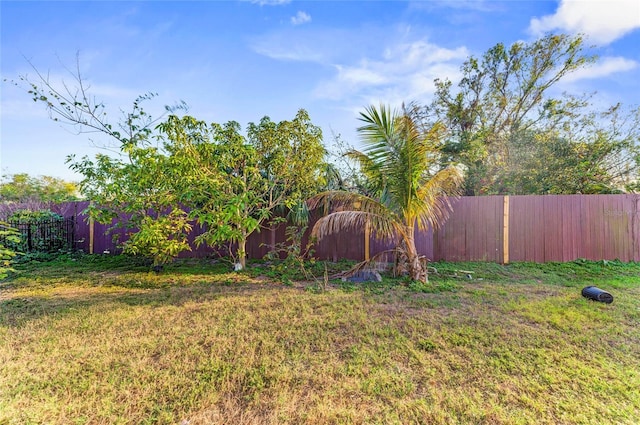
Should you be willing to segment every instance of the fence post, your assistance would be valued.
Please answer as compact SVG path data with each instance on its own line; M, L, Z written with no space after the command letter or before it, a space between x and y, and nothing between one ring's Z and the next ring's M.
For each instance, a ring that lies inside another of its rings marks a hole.
M509 196L505 195L503 199L503 264L509 264Z
M70 241L68 236L68 242L70 245L72 250L76 250L75 226L76 218L76 216L71 216L70 219L71 220L67 219L67 234L69 234L69 225L71 229L71 238Z
M31 223L27 223L27 252L31 252L32 250L32 232Z
M89 222L89 254L93 254L94 252L94 220L90 215Z

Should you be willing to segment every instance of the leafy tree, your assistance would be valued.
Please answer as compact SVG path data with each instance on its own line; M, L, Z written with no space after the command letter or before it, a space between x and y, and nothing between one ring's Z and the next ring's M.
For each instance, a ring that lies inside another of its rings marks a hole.
M62 202L75 201L79 199L79 193L77 184L72 182L68 182L58 178L48 176L32 177L25 173L18 173L20 174L6 175L2 176L4 181L0 183L0 200L4 201L23 202L31 201L50 202Z
M122 147L127 153L126 159L119 157L114 158L104 154L98 154L94 160L85 157L77 161L71 155L69 159L71 168L84 176L80 184L83 191L92 202L88 210L89 214L100 223L109 224L115 221L115 228L128 228L129 238L123 245L124 252L151 258L154 267L158 267L176 257L179 253L191 249L186 238L192 226L188 221L186 211L180 203L180 193L176 192L175 175L171 162L161 147L129 144Z
M422 229L437 225L446 217L449 207L446 195L455 194L462 181L462 174L456 166L449 166L438 172L433 172L439 158L439 149L444 128L438 124L426 130L422 128L412 109L404 109L401 113L382 106L378 109L372 106L367 108L360 118L364 125L358 128L365 146L364 152L352 150L347 154L359 162L370 183L371 196L343 191L330 191L321 193L308 200L311 208L332 204L334 211L320 219L313 228L313 234L320 238L346 227L363 228L367 222L379 237L399 237L401 250L406 254L410 277L415 280L427 281L427 271L421 262L415 243L415 227Z
M214 245L229 241L236 244L240 265L244 267L246 259L245 242L251 233L273 218L275 210L282 207L290 211L299 211L304 199L315 190L322 179L318 166L323 163L324 151L321 130L312 124L306 112L301 110L292 121L272 122L267 116L257 124L250 124L246 136L240 134L240 125L234 122L208 125L192 117L171 115L164 121L152 118L142 107L143 102L152 98L155 94L144 95L135 100L131 112L124 113L117 126L107 122L105 105L90 96L85 82L78 69L72 74L76 87L64 84L60 90L36 69L36 81L23 76L16 84L25 84L34 101L43 102L53 119L75 127L81 132L100 132L110 137L116 144L109 154L99 154L94 158L69 156L68 162L71 168L84 176L80 184L81 190L92 202L88 212L99 222L108 223L115 219L118 226L128 228L130 238L124 245L125 252L151 257L156 267L189 249L186 237L191 230L191 220L196 219L208 229L196 241ZM169 113L185 108L181 105L165 110Z
M562 139L561 135L553 135L559 125L582 115L587 102L585 98L579 99L568 96L556 99L549 96L550 89L565 76L594 62L596 57L583 54L583 41L580 36L549 35L530 43L518 42L507 48L501 43L491 48L479 59L471 57L462 66L462 77L456 88L449 80L436 80L436 90L434 102L424 111L429 121L443 121L450 132L444 150L445 164L452 160L462 163L468 169L464 192L468 195L474 195L509 192L504 184L503 171L516 162L512 157L516 147L523 147L526 143L542 140Z
M260 159L259 167L263 176L269 181L269 196L270 203L284 208L288 213L289 218L296 223L306 223L307 218L306 199L317 192L319 188L325 186L331 177L331 167L324 162L326 151L322 142L323 138L321 129L312 123L306 110L300 109L292 121L272 122L269 117L264 117L258 124L250 123L247 130L249 144L255 147Z
M10 247L20 244L20 233L6 222L0 221L0 279L5 278L10 271L12 271L11 265L13 259L17 254L15 250Z
M125 252L150 257L156 267L176 256L180 252L190 248L185 239L191 225L186 221L186 214L178 203L179 194L174 193L169 163L162 146L154 142L155 126L169 113L186 108L184 103L165 108L164 114L155 119L143 109L143 103L157 96L152 92L136 98L129 112L123 112L116 125L110 123L106 105L90 95L88 83L80 74L78 61L75 71L69 71L74 84L52 82L32 65L36 75L33 79L23 74L14 84L25 89L35 102L40 102L45 106L52 120L74 128L80 133L100 133L109 137L109 144L104 146L110 154L100 153L93 159L86 157L78 159L72 154L67 159L70 168L84 176L79 185L81 191L92 203L87 212L100 223L110 224L115 218L117 227L129 228L130 239L124 246Z
M249 236L271 221L279 208L284 208L289 211L299 211L298 206L322 184L322 173L324 150L321 130L312 124L306 111L300 110L293 120L276 123L265 117L257 124L249 123L246 137L242 135L240 125L232 121L223 125L215 124L209 125L192 117L171 117L158 127L168 141L166 146L174 165L183 164L189 168L176 179L181 187L178 191L184 195L181 201L191 206L191 216L208 229L196 238L197 242L213 246L230 242L236 246L238 268L244 268L246 264L246 243Z
M618 193L624 190L633 191L637 173L637 159L639 155L637 144L640 139L640 109L628 112L622 111L619 104L602 113L592 112L568 119L560 125L542 130L531 130L518 134L509 145L510 153L509 160L497 176L495 185L500 191L513 194L525 194Z

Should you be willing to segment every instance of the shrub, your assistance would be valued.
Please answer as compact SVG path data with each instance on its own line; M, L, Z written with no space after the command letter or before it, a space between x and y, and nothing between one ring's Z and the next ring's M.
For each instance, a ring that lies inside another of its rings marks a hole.
M0 222L0 279L3 279L11 269L11 263L16 254L15 250L11 248L11 245L19 244L20 240L18 231L11 227L8 223Z
M49 210L18 210L9 216L7 221L10 226L18 231L21 236L18 241L14 240L6 240L6 247L20 253L26 253L43 252L50 253L72 249L72 234L73 230L72 223L67 223L64 217L56 213Z

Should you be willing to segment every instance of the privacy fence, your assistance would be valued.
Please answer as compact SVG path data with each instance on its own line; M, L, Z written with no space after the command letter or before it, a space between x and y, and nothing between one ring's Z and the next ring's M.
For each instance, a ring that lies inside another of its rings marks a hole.
M453 210L448 220L438 229L419 232L416 239L419 252L433 261L483 261L505 263L517 261L544 262L563 262L577 259L602 260L640 261L640 222L639 209L640 195L548 195L544 196L505 196L463 197L453 201ZM351 229L325 238L314 246L314 257L321 259L335 260L343 259L361 260L393 247L393 242L378 240L365 229ZM118 248L111 235L105 232L111 227L92 222L82 214L88 203L61 204L57 210L66 217L74 216L76 248L92 253L117 252ZM247 248L249 258L262 258L274 245L285 242L285 225L272 229L265 229L250 238ZM215 254L214 250L206 246L194 247L186 256L200 257ZM127 236L123 229L116 232L121 243Z

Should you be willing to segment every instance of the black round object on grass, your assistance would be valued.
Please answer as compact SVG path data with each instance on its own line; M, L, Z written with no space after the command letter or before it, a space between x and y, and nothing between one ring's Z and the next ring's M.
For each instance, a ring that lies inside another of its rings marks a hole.
M594 286L588 286L582 289L582 296L596 301L603 302L609 304L613 302L613 297L610 293L600 289Z

